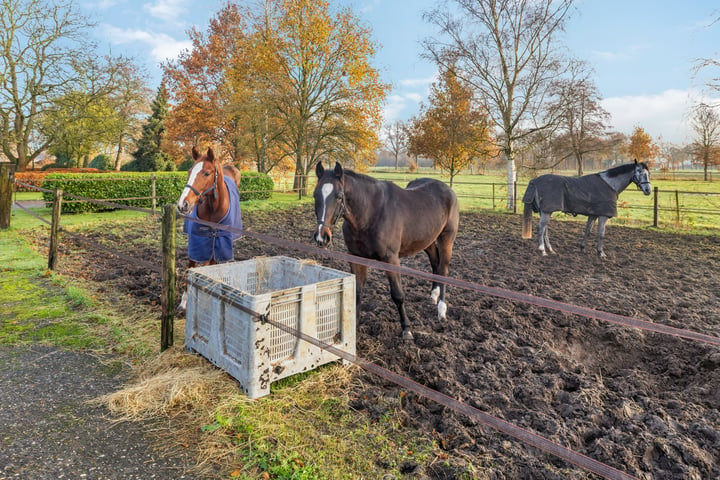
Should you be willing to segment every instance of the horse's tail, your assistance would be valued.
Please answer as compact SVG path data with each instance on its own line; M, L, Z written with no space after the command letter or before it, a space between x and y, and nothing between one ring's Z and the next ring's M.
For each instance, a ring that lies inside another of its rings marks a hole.
M524 206L522 225L522 238L527 239L532 238L532 221L533 205L535 194L535 187L532 181L531 181L528 186L523 198Z

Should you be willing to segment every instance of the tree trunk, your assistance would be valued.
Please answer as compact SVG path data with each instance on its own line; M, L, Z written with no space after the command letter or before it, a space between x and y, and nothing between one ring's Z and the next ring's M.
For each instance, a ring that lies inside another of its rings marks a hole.
M511 211L515 211L515 198L516 196L515 187L517 176L513 147L512 142L508 141L506 146L505 153L507 168L507 209Z

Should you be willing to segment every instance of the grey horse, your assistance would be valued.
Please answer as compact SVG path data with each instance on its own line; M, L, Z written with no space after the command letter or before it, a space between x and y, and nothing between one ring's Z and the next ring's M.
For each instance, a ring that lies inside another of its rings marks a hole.
M588 217L583 238L579 248L584 252L588 237L596 220L598 220L598 230L597 249L599 257L605 257L602 244L607 220L617 215L617 202L619 194L633 182L648 196L651 192L649 170L646 162L636 162L615 167L599 173L576 177L569 177L551 174L542 175L530 181L523 197L524 211L522 230L522 238L532 238L532 212L540 212L538 228L539 244L538 248L542 255L546 256L548 252L554 253L549 241L548 230L548 223L553 212L560 211L574 215L580 214Z

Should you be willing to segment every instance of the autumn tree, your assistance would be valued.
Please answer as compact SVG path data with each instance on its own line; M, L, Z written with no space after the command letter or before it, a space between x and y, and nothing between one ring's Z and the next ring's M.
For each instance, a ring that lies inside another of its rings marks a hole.
M640 126L636 126L630 138L628 149L628 153L631 157L640 161L644 161L651 162L658 154L658 149L657 145L653 143L652 138Z
M408 136L407 129L404 122L397 120L384 126L385 140L385 146L393 155L395 162L395 169L397 172L399 165L399 155L407 150L408 142Z
M693 155L697 163L703 166L704 174L704 180L708 181L708 167L720 164L720 116L714 107L704 103L700 103L694 107L694 114L691 121L691 126L694 133L694 140L690 146Z
M242 47L238 48L244 38L246 26L245 16L237 5L227 2L210 21L207 32L202 32L194 27L188 32L192 45L190 49L182 52L177 59L163 65L163 82L167 85L171 107L167 120L166 149L175 157L180 158L189 151L192 146L204 143L217 143L223 146L222 152L230 156L235 163L243 154L237 142L238 130L244 130L231 110L232 88L228 81L227 71L235 56L242 53Z
M329 2L325 0L267 0L261 17L264 30L263 43L255 46L257 63L266 67L254 70L255 81L264 84L264 99L285 128L281 138L283 152L295 158L295 175L294 186L302 195L307 187L307 177L317 161L343 161L349 158L356 162L370 162L379 143L377 133L380 129L382 101L390 87L380 81L379 73L371 64L376 48L369 31L349 9L342 9L336 13L331 13Z
M586 154L602 150L604 146L602 138L606 130L610 115L600 104L601 99L596 86L590 75L590 71L585 63L576 61L571 63L569 70L569 76L558 81L555 86L556 103L551 106L552 113L559 121L560 134L556 142L557 147L566 153L562 156L570 155L575 158L578 175L582 176L584 172L583 158Z
M507 168L507 208L515 209L515 191L517 142L547 127L541 115L553 82L564 71L564 62L559 52L556 38L563 28L573 2L569 0L454 0L447 8L439 7L425 14L425 19L439 28L439 37L424 40L426 55L444 68L456 65L458 74L470 84L485 103L496 126L502 134L499 149L505 157ZM550 126L555 123L555 119L549 119Z
M50 3L42 0L3 0L0 15L0 142L3 154L22 171L42 153L53 140L40 134L40 120L55 108L55 100L73 91L78 91L77 84L83 73L76 68L95 50L86 40L91 23L77 11L72 0L61 0Z
M420 114L414 121L408 141L408 151L414 155L427 157L433 160L435 166L447 171L450 176L450 185L452 186L454 178L460 171L468 167L477 156L487 155L491 142L489 131L489 122L485 108L474 100L473 90L455 74L455 69L451 68L443 71L439 80L432 85L428 106L422 106Z

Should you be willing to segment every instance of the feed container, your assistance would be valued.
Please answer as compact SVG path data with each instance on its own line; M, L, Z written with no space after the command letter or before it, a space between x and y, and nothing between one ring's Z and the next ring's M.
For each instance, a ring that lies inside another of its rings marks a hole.
M185 348L200 354L236 379L245 393L252 399L269 394L271 382L338 360L336 356L317 346L301 340L295 335L262 321L249 312L267 313L269 319L354 355L356 344L355 278L352 274L287 257L276 256L195 268L188 270Z

